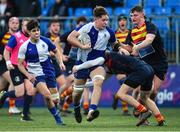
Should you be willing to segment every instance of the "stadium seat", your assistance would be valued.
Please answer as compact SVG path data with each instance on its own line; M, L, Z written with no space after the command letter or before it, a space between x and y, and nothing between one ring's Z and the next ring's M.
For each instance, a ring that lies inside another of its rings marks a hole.
M174 13L174 15L180 15L180 8L175 8Z
M142 0L124 0L124 7L131 8L136 5L142 5Z
M144 8L145 14L147 17L151 15L152 15L152 9L148 7L146 8Z
M163 15L167 16L171 16L171 8L169 7L158 7L160 8L155 8L154 13L156 15L161 15L159 16Z
M178 31L180 34L180 18L172 18L172 24L171 22L172 26L172 31L178 32L175 30L177 30L176 27L176 25L179 27L177 27L179 31ZM179 25L177 25L177 24L178 24Z
M69 6L68 11L69 16L73 16L74 15L73 10L73 9L74 8L70 7Z
M159 18L154 18L152 19L152 23L154 23L156 25L160 32L162 36L166 35L170 28L170 25L169 18L165 17L157 17Z
M110 7L105 7L108 12L108 13L111 17L113 14L113 9Z
M75 15L76 17L83 16L92 16L92 8L76 8L75 11Z
M42 8L41 14L44 16L46 16L49 10L53 5L55 2L55 0L46 0L48 1L43 0L39 0L41 4L41 10Z
M157 8L163 6L161 5L162 1L162 0L144 0L144 7Z
M166 0L165 3L165 7L178 8L180 8L180 0Z
M127 16L131 15L130 14L130 9L128 8L124 8L118 7L114 9L114 15L119 16L117 15L123 14Z

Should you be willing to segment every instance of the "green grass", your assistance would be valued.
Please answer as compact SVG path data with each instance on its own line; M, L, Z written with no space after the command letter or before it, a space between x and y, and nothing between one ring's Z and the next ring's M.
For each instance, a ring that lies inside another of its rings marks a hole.
M180 131L180 118L179 114L180 108L161 108L161 110L165 117L167 122L167 126L159 127L155 126L156 122L153 116L150 119L150 120L152 124L151 126L144 126L136 127L135 124L136 124L138 120L132 116L128 117L122 116L120 111L119 109L115 111L110 108L101 108L99 109L101 113L100 114L99 118L90 123L86 121L86 117L84 116L83 115L83 120L81 124L76 123L72 113L66 117L62 117L67 125L65 126L60 126L56 125L54 120L46 108L32 108L31 110L32 114L33 122L24 122L20 121L20 116L18 115L8 116L7 113L7 109L0 109L0 131Z

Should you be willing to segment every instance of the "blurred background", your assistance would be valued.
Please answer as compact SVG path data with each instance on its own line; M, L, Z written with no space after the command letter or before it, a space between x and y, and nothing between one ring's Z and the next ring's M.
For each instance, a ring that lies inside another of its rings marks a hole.
M97 5L101 5L105 7L108 11L110 18L110 27L116 30L118 27L118 15L123 14L129 18L129 13L131 8L136 5L140 5L144 7L147 19L151 21L159 28L162 39L163 37L164 47L168 57L169 65L168 73L159 93L156 101L159 106L180 107L180 83L179 85L180 77L180 39L180 0L0 0L0 32L5 31L7 27L7 22L9 17L14 16L18 16L21 20L25 17L30 17L37 18L40 22L42 36L48 29L48 22L55 17L60 20L61 26L61 34L70 31L75 28L76 22L76 18L80 16L85 16L90 22L93 18L92 13L93 8ZM112 95L116 92L119 87L119 84L116 78L113 76L103 84L103 93L101 99L100 106L111 106L112 102ZM38 106L44 104L43 99L38 99L41 97L37 97L33 104ZM128 24L128 28L131 28L131 23L129 20Z

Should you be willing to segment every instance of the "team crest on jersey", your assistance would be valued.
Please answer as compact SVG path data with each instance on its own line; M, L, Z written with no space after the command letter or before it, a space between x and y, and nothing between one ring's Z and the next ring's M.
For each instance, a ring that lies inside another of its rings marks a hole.
M104 34L104 37L107 37L107 34Z
M15 78L15 82L19 82L20 80L19 76L16 76Z
M42 44L42 48L45 48L45 46L46 45Z

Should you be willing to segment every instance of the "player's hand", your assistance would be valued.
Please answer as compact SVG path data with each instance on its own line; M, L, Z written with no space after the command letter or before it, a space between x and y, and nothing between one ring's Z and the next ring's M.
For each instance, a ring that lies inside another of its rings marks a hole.
M134 49L131 53L131 55L136 56L138 56L138 52L135 50Z
M74 65L72 69L72 73L76 73L78 71L76 67L76 65Z
M91 43L87 44L82 44L80 48L84 50L87 50L91 48Z
M8 61L7 59L6 63L7 69L10 70L14 69L14 67L9 59Z
M36 80L35 76L31 75L33 74L28 74L27 77L33 84Z
M68 61L69 57L70 56L64 55L63 56L63 61L66 62Z
M62 71L65 71L66 69L66 65L65 67L64 63L60 63L59 65Z
M133 46L132 50L138 52L140 50L138 45L133 44Z
M139 47L139 46L132 42L133 46L132 50L131 55L136 56L138 56L138 51L140 50Z
M51 57L54 57L55 55L55 53L51 51L49 52Z
M119 52L121 55L125 55L129 56L130 54L126 49L120 48L119 47Z

